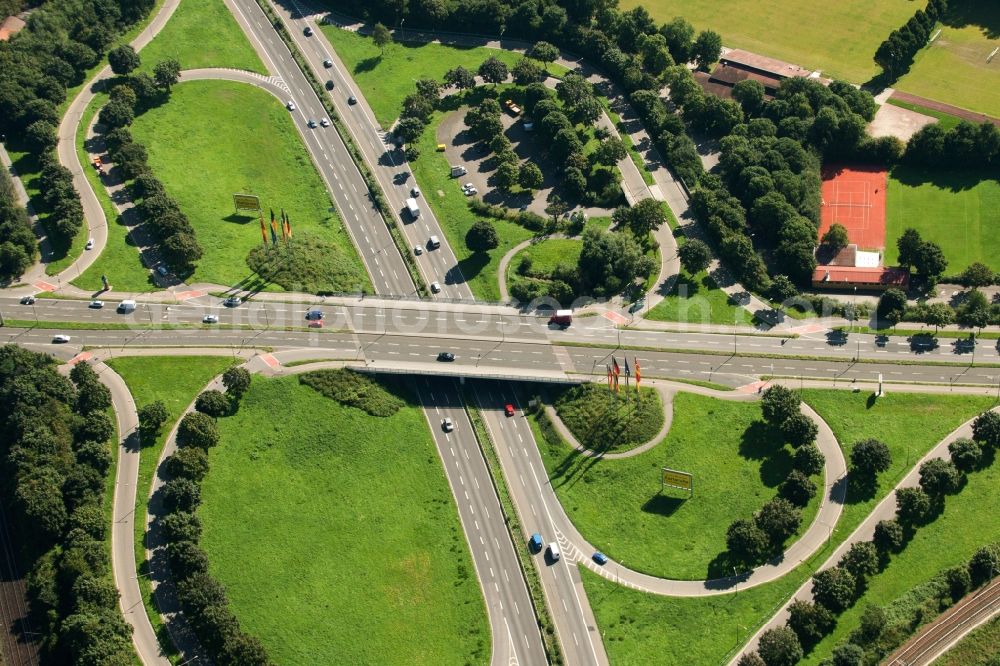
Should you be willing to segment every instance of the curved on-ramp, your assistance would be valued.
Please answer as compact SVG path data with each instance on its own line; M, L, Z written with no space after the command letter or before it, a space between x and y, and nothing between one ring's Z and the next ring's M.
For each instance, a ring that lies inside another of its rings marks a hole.
M823 494L819 508L812 522L804 534L775 559L739 575L717 579L703 580L678 580L656 577L630 569L611 559L606 566L597 566L589 555L598 550L581 535L565 511L551 484L544 484L541 499L551 514L557 530L557 536L565 556L570 557L604 578L641 591L664 596L692 597L717 595L730 593L739 587L745 589L773 581L790 572L828 542L830 531L840 518L845 503L847 467L843 453L831 429L811 407L803 402L799 409L819 427L816 443L825 458ZM753 401L758 399L756 395L716 390L682 383L651 380L649 383L661 390L684 391L723 400ZM573 438L570 445L580 450L585 448ZM650 448L661 440L655 439L645 445L644 450ZM568 432L562 421L560 432ZM627 457L630 452L616 457Z

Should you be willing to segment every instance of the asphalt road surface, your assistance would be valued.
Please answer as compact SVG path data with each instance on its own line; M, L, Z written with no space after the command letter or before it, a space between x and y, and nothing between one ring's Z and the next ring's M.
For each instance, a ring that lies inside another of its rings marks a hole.
M493 664L545 665L546 659L539 629L526 583L523 578L503 517L503 512L477 441L473 426L466 413L455 383L451 380L424 378L414 384L419 396L439 453L451 483L462 524L484 594L493 636ZM442 424L445 418L451 419L455 429L446 432Z
M416 197L421 211L418 218L412 219L406 209L406 200L417 183L401 151L396 148L378 123L363 94L351 77L346 67L319 28L318 21L320 16L304 3L291 0L274 6L285 22L293 39L320 81L334 80L334 89L327 92L382 189L408 241L409 247L420 246L425 250L415 259L428 283L437 282L441 285L440 297L472 299L473 295L437 219L424 197ZM431 251L427 244L430 236L437 236L441 243L440 248ZM304 35L305 27L313 28L312 36ZM323 64L328 58L334 65L328 69ZM357 100L351 105L347 99L352 96ZM244 5L254 0L237 0ZM458 196L458 187L453 195Z
M526 540L534 533L540 534L544 544L558 541L556 525L542 493L542 485L549 483L547 474L541 462L531 429L523 414L521 400L510 383L478 382L473 385L473 391L496 447L512 498L519 512L525 534L520 535ZM542 550L534 555L548 604L567 664L602 666L608 664L608 659L575 562L565 556L554 562L545 545ZM508 403L516 409L513 416L506 416L504 408Z
M235 18L268 69L288 92L286 101L293 101L296 109L289 112L301 134L313 160L336 204L340 217L344 222L371 276L374 287L377 293L399 295L414 294L415 288L405 264L400 256L385 222L369 197L367 186L335 128L308 127L308 120L319 121L327 117L324 107L266 16L254 0L233 0L229 5Z

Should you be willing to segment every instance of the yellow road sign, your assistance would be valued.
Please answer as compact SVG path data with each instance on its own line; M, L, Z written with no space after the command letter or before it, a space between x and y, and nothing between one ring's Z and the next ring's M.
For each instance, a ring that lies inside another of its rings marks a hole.
M693 493L693 475L689 473L663 468L662 471L661 481L662 485L690 491Z

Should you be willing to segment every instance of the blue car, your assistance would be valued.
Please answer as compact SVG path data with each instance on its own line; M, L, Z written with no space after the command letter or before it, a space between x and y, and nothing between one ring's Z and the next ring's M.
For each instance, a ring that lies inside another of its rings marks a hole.
M602 553L598 551L592 555L592 558L597 564L602 565L607 564L608 560L607 556Z
M529 548L532 552L536 553L541 551L543 542L540 533L536 533L531 536L528 543Z
M324 316L321 310L311 310L306 313L305 319L311 321L315 321L322 320Z

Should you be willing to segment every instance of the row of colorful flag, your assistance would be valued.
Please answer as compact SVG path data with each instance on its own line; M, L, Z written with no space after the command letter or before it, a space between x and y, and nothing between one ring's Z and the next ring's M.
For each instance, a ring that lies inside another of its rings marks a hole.
M279 227L282 239L286 241L292 238L292 231L290 225L290 220L282 208L281 211L281 221L277 222L273 209L270 209L270 232L272 245L277 245L278 239ZM266 246L268 241L266 227L262 213L260 219L260 226L264 245Z
M624 366L620 366L615 356L612 356L612 363L606 366L609 389L619 393L619 379L622 374L625 376L626 388L628 387L628 381L632 374L632 368L628 362L627 355L623 355ZM641 379L641 370L639 360L634 357L633 361L636 390L638 391Z

